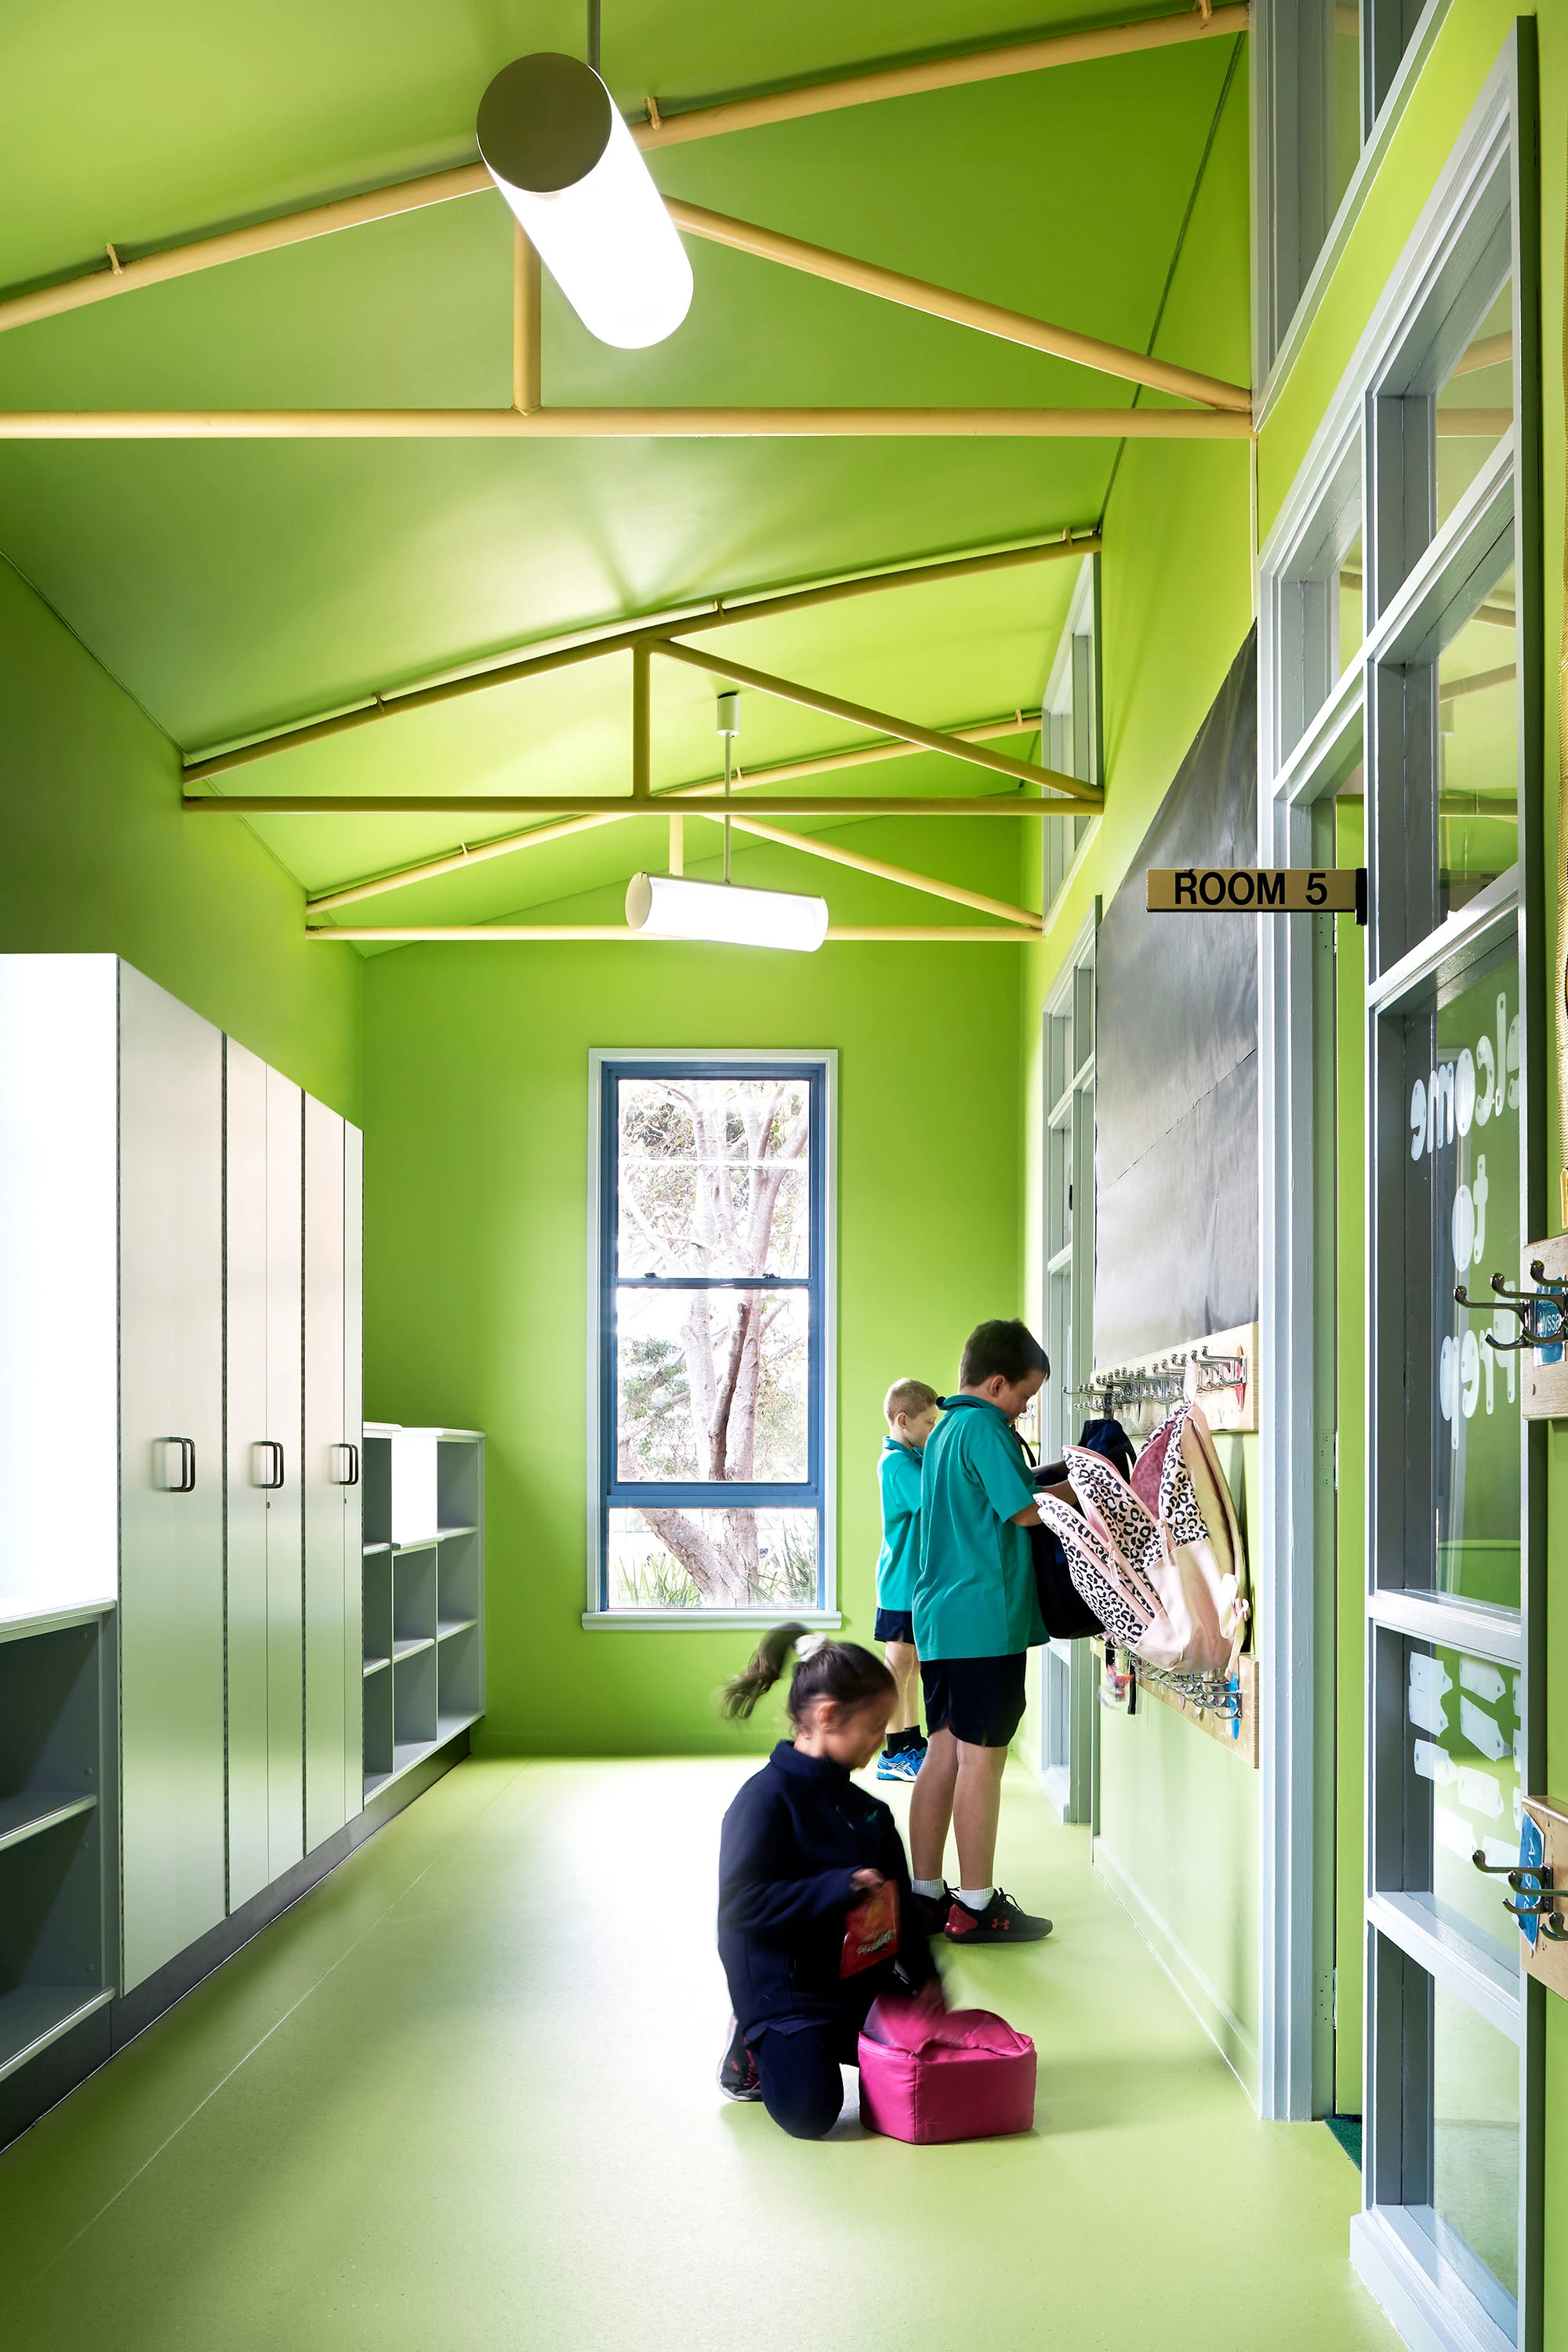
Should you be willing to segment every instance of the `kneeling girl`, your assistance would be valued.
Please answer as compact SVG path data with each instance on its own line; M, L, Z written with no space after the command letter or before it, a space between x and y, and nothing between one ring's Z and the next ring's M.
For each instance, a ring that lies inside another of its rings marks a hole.
M722 1706L730 1717L747 1717L781 1675L792 1648L800 1651L786 1704L795 1736L774 1747L767 1764L743 1787L724 1818L721 1847L719 1942L736 2022L718 2078L728 2097L763 2100L773 2120L796 2137L819 2138L830 2129L842 2107L841 2063L856 2063L858 2032L878 1993L895 1989L942 2004L940 1979L911 1899L907 1862L892 1812L849 1777L877 1756L898 1696L887 1666L859 1645L808 1636L797 1623L771 1630L747 1667L727 1685Z

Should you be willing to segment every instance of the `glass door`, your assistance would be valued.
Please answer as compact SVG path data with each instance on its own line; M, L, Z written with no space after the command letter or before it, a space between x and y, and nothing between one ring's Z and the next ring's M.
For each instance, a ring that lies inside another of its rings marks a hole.
M1517 1318L1499 1309L1492 1277L1517 1293L1531 1240L1544 1231L1539 1066L1543 1014L1532 926L1539 899L1538 774L1529 725L1536 583L1520 551L1532 546L1537 480L1520 418L1532 333L1519 292L1518 199L1508 140L1495 136L1485 170L1470 169L1375 367L1364 404L1366 547L1363 667L1372 915L1368 992L1369 1309L1365 2197L1356 2259L1390 2309L1417 2309L1427 2342L1483 2352L1527 2344L1539 2324L1531 2134L1540 2022L1497 1872L1518 1861L1521 1797L1531 1785L1531 1558L1539 1450L1521 1415Z

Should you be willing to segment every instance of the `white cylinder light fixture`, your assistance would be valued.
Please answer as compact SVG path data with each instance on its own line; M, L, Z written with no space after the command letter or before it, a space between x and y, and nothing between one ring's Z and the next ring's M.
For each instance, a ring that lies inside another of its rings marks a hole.
M539 52L510 63L491 80L480 102L476 130L481 157L518 221L583 323L601 341L618 348L641 349L666 340L685 319L694 291L690 261L627 127L597 71L563 53Z
M821 898L642 873L632 877L626 893L626 919L629 929L657 938L812 951L823 945L828 921L827 903Z

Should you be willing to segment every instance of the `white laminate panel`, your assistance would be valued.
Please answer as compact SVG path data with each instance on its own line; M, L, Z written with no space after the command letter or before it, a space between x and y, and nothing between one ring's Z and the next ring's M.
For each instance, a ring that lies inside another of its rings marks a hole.
M283 1486L267 1495L267 1549L268 1822L268 1876L275 1880L304 1853L304 1725L302 1448L303 1444L302 1093L299 1086L268 1069L267 1155L267 1430L282 1450Z
M308 1095L304 1103L304 1427L303 1457L305 1566L305 1837L308 1851L333 1833L346 1818L350 1723L345 1696L350 1615L345 1566L347 1515L342 1448L351 1436L344 1427L344 1121Z
M120 966L121 1220L121 1659L122 1985L133 1987L224 1916L226 1836L223 1583L222 1332L222 1039L219 1032L128 966ZM170 1490L182 1454L195 1472L189 1492Z
M258 1058L231 1039L226 1041L225 1289L226 1294L225 1366L226 1417L226 1599L227 1740L228 1907L232 1910L263 1889L273 1874L268 1863L268 1496L257 1484L257 1446L268 1433L268 1068Z

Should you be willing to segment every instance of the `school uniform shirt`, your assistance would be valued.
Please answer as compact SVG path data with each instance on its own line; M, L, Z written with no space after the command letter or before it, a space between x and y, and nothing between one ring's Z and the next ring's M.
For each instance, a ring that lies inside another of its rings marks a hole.
M1024 1450L1006 1415L986 1400L961 1393L943 1401L943 1414L923 1453L921 1554L913 1611L915 1643L922 1661L1005 1656L1020 1653L1047 1640L1038 1605L1027 1528L1010 1524L1015 1514L1036 1502Z
M937 1973L925 1936L914 1913L903 1846L889 1807L860 1787L844 1767L826 1758L810 1758L781 1740L762 1770L743 1786L723 1819L720 1857L719 1948L737 2021L743 2032L860 2023L877 1994L895 1985L914 1990ZM865 1897L852 1877L871 1867L897 1885L900 1907L898 1956L842 1979L840 1969L847 1916Z
M889 1436L884 1439L879 1465L883 1535L876 1578L877 1607L882 1611L912 1611L919 1557L921 1500L921 1452Z

